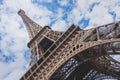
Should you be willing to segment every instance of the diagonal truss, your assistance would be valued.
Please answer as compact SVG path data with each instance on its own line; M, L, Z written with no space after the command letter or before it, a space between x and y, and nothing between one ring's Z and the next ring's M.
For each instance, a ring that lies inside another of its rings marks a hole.
M21 17L22 18L24 23L25 23L26 27L27 28L30 39L31 39L43 28L41 26L31 20L25 13L21 8L18 12L18 13Z
M97 75L90 79L96 79L100 77L105 79L106 75L110 75L109 78L113 77L120 78L120 63L116 61L108 55L115 55L115 54L119 55L120 53L120 22L113 23L86 30L82 30L74 25L71 26L67 31L63 33L63 32L54 31L48 26L43 27L43 28L36 23L32 21L29 17L26 16L24 11L22 10L21 9L18 13L22 18L25 24L29 34L31 40L28 44L28 46L31 50L31 58L33 63L31 63L31 67L30 68L21 79L22 80L48 80L52 79L53 80L52 77L54 77L54 73L60 80L63 80L67 79L72 72L80 65L89 61L91 65L95 66L94 67L98 72L95 73L100 75ZM52 42L50 46L48 48L44 49L43 50L44 44L43 46L39 46L39 45L41 42L47 40ZM83 79L86 78L90 77L90 75L86 74L82 77ZM105 75L101 75L101 73L107 74ZM93 75L92 72L91 75Z

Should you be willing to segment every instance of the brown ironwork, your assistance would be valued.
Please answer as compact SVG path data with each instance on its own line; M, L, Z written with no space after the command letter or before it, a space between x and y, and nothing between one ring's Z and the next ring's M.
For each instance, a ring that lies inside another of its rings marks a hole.
M120 79L120 62L117 61L113 59L110 55L119 55L120 53L120 21L104 25L86 30L83 30L76 26L72 24L68 30L64 32L60 32L52 30L49 26L42 27L38 25L38 24L34 22L28 17L27 16L23 10L20 10L18 13L22 18L25 24L29 34L31 40L28 44L29 49L30 47L31 52L31 56L30 69L24 74L20 80L94 80L107 79L111 78Z

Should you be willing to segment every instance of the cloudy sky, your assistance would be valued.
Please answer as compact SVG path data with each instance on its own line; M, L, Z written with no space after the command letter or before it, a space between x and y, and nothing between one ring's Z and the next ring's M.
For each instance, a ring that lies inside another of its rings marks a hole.
M0 80L19 80L19 79L26 71L28 67L29 59L29 55L30 55L28 47L27 49L27 44L29 40L27 32L24 24L21 18L17 13L19 9L23 9L30 18L42 26L49 25L52 29L61 31L65 31L71 24L74 24L79 26L83 29L85 29L98 26L104 24L112 22L119 21L120 19L120 0L0 0Z

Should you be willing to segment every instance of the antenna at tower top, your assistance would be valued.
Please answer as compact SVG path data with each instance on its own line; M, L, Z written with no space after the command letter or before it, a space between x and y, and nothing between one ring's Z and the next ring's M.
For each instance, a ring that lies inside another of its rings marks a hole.
M18 11L19 16L20 15L26 14L25 13L25 11L21 9Z

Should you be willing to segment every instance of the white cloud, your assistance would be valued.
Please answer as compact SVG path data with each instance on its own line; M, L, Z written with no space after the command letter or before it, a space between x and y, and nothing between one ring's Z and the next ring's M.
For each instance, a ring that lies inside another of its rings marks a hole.
M10 72L12 73L5 78L3 79L6 80L14 80L12 79L17 80L20 78L21 74L24 74L25 72L25 70L17 69L12 69L14 70Z
M25 68L28 66L28 60L27 62L24 56L25 52L26 51L28 50L27 46L27 42L29 41L27 32L23 23L23 22L19 15L18 17L17 11L20 9L24 9L27 15L33 20L43 26L48 25L51 23L51 16L54 18L55 22L52 26L52 29L60 31L64 31L73 23L78 25L80 20L84 17L90 19L90 20L89 24L87 28L94 27L98 25L105 24L113 21L113 17L107 12L110 10L116 13L116 17L115 21L120 20L120 7L119 5L120 1L118 0L108 0L104 1L98 0L76 0L71 11L67 13L67 17L68 16L66 20L63 20L62 18L65 14L66 13L63 8L59 8L59 6L57 6L57 13L54 13L46 8L49 7L45 5L41 5L34 3L33 5L32 1L34 0L4 0L2 5L1 3L0 6L0 37L2 34L2 40L0 40L0 48L2 51L1 55L0 56L4 58L2 55L11 56L9 55L14 55L14 61L9 63L5 63L1 61L0 62L0 79L5 80L17 80L23 75L26 70ZM90 5L94 3L95 2L100 2L100 4L95 6L93 9L93 11L91 13L89 10ZM61 6L67 6L68 2L68 0L60 0L58 1ZM40 0L40 2L47 2L51 3L54 1L52 0Z
M68 4L69 0L58 0L58 3L62 6L66 6Z
M52 2L54 0L33 0L31 1L43 2Z
M19 80L19 79L25 72L27 70L23 68L26 67L27 67L28 63L25 58L24 56L25 52L28 48L27 49L28 36L27 32L25 28L19 28L24 25L20 17L18 16L17 11L20 9L24 9L27 13L27 14L33 18L35 17L33 16L38 16L38 14L39 14L43 17L41 18L45 20L40 20L45 22L43 23L45 24L41 24L43 25L47 24L51 21L47 18L44 17L47 17L48 16L50 12L46 9L44 7L40 7L45 10L39 10L39 8L35 5L32 4L30 0L23 0L25 1L17 0L5 0L1 6L0 7L1 11L0 14L0 20L1 18L0 25L0 33L5 35L3 36L2 34L2 40L0 42L0 48L2 51L1 56L1 57L5 58L2 55L11 56L9 55L14 55L14 61L9 63L0 61L0 79L5 80ZM39 13L43 13L44 14L41 14ZM36 18L35 20L37 20ZM49 21L46 21L47 20Z
M120 9L118 5L116 4L119 4L119 0L114 1L110 0L110 1L108 0L104 1L96 0L98 1L94 0L88 0L80 1L82 0L77 0L77 3L74 5L76 5L72 11L71 11L69 15L68 20L75 23L75 24L79 24L77 23L84 17L89 18L90 20L89 24L87 28L94 27L104 24L108 23L113 22L112 14L111 16L108 11L111 10L115 12L116 14L116 18L115 22L116 21L120 20L119 11ZM94 7L93 9L94 10L90 12L89 9L91 4L92 4L95 3L100 3Z
M67 26L67 23L64 21L60 19L61 20L56 21L56 22L52 27L53 30L62 31L68 30L66 29L68 28L64 26Z

